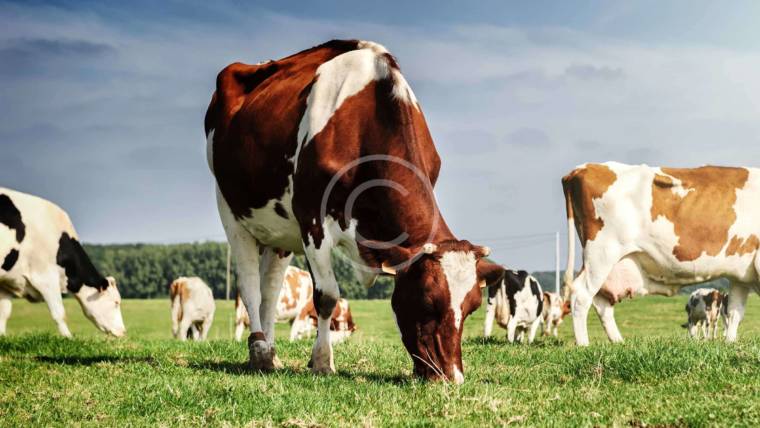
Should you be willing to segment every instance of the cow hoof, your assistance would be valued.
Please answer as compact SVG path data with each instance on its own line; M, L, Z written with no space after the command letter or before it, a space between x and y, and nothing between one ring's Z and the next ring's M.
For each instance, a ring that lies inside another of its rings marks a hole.
M249 365L252 370L271 371L278 368L282 368L282 364L276 356L274 346L270 345L266 340L261 340L259 335L254 333L249 338Z
M327 375L336 373L334 367L327 365L328 366L316 367L312 367L311 369L313 374Z

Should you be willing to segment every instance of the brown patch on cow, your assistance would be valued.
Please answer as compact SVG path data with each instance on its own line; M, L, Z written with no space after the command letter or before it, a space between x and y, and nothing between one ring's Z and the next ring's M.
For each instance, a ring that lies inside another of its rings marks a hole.
M179 308L177 319L181 320L183 317L182 303L189 299L189 291L187 288L186 281L183 279L178 279L173 281L170 285L170 291L169 293L170 297L170 301L174 302L178 298L180 303Z
M752 253L756 251L760 248L760 240L757 236L753 234L746 238L740 238L737 236L733 236L726 250L726 255L728 256L737 255L741 256L747 254Z
M617 176L608 166L600 164L588 164L584 167L575 169L569 174L562 178L562 182L566 203L567 216L574 219L578 235L583 246L589 241L593 241L604 225L603 219L599 218L594 207L594 200L602 197L616 180Z
M736 220L736 213L733 207L736 201L736 191L744 187L749 175L748 169L708 166L691 169L682 169L664 168L660 169L667 175L656 174L652 186L652 197L651 220L655 221L661 216L670 221L679 240L672 252L679 261L694 261L702 255L715 256L719 254L729 240L729 230ZM681 188L689 193L683 197L672 191L680 187L674 179L680 180Z
M564 300L562 304L562 310L561 319L562 319L571 313L571 302L568 300Z

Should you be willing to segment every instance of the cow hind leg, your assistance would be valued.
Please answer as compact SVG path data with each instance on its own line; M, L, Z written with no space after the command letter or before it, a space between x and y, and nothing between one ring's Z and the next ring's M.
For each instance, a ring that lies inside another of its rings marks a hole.
M313 302L318 315L316 340L312 352L310 365L314 373L335 373L332 345L330 339L330 328L332 312L340 297L338 285L333 272L331 254L332 243L329 236L325 236L320 247L304 243L305 253L314 282Z
M272 361L273 368L282 368L283 366L276 354L275 345L275 322L277 302L281 291L286 269L292 258L292 254L282 257L274 250L268 247L264 249L260 259L261 296L260 317L260 322L269 345Z
M245 326L243 322L239 321L240 322L236 322L236 324L234 336L236 341L241 342L244 331Z
M533 343L539 327L541 323L541 318L537 318L531 325L528 337L528 343Z
M12 307L12 296L4 291L0 290L0 337L6 334L7 321L11 315Z
M484 331L484 337L490 337L492 333L495 317L496 307L496 303L495 292L493 297L491 295L492 291L489 287L488 294L486 312L485 316Z
M517 328L517 321L516 317L510 317L510 318L507 324L507 339L510 343L514 343L516 338Z
M620 343L624 340L617 326L614 316L614 307L607 299L599 295L593 296L593 304L610 342L615 343Z
M726 342L734 342L737 338L738 327L743 317L749 290L746 286L732 283L730 287L728 307L728 325L726 329Z
M201 325L201 340L207 340L213 321L213 315L211 315L204 320Z

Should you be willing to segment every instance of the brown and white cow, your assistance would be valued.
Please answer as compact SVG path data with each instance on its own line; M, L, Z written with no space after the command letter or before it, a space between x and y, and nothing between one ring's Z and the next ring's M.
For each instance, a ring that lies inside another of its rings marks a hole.
M23 297L32 302L45 301L59 331L63 336L70 337L71 333L66 323L62 294L71 293L79 303L84 313L101 331L116 336L123 336L126 332L121 313L121 297L113 277L103 277L92 263L81 244L67 213L55 204L42 198L0 187L0 336L5 334L7 321L11 314L12 297Z
M211 288L201 279L197 277L179 277L170 284L170 292L172 323L172 332L175 338L185 341L189 332L194 340L206 340L212 324L215 312L215 304Z
M275 61L252 65L234 63L220 72L205 121L209 165L216 179L218 210L237 262L241 296L251 317L249 352L251 367L266 370L281 366L274 347L274 325L277 297L284 272L294 252L305 253L315 280L314 303L319 314L318 331L311 359L314 373L334 373L333 352L329 339L330 317L340 295L330 259L334 248L341 247L363 283L370 285L380 271L396 276L392 305L404 344L413 361L416 374L426 378L446 378L462 383L461 335L464 319L481 304L480 287L500 280L504 269L484 260L488 249L457 240L441 217L432 189L437 179L441 163L419 105L392 55L381 45L367 41L335 40Z
M284 278L277 302L275 319L279 322L289 322L295 320L301 312L302 308L312 301L313 284L309 273L294 266L289 266L286 270ZM238 292L235 305L236 313L236 322L235 339L238 341L242 340L244 328L250 326L250 320L246 309Z
M543 335L546 336L552 335L556 338L558 335L558 327L562 324L563 320L571 311L569 301L563 299L558 293L548 292L544 292L543 295L544 302L542 316L542 321L544 325L543 330Z
M340 298L331 315L330 332L330 340L333 344L341 342L347 339L357 328L353 321L349 303L346 299ZM290 341L294 341L304 338L310 337L313 330L317 327L318 315L315 307L312 301L309 301L302 309L298 316L294 320L291 328Z
M576 341L580 346L589 344L586 324L589 307L593 304L611 341L623 341L615 322L613 305L627 296L652 294L673 295L682 287L720 277L731 280L726 341L735 341L749 291L758 285L760 234L760 170L751 168L735 168L706 166L692 169L660 168L643 165L635 166L610 162L603 164L587 164L579 167L563 178L569 228L568 269L565 277L566 289L572 293L572 311ZM583 269L573 281L574 237L576 229L583 247Z

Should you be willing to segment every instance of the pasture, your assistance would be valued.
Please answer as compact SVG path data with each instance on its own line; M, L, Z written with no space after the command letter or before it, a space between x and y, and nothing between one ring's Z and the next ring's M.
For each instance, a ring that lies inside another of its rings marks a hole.
M496 329L496 338L482 339L483 308L468 319L463 347L466 382L460 387L411 379L411 363L399 340L388 301L352 301L352 310L360 330L346 343L336 346L336 376L313 376L306 367L312 341L278 342L278 353L287 369L264 375L246 371L247 351L244 344L232 341L233 303L219 301L209 343L180 343L170 338L169 300L125 300L122 304L129 337L119 340L103 337L83 316L74 299L65 301L73 341L58 337L45 305L15 300L6 338L0 338L0 418L3 426L145 426L369 426L392 425L435 426L486 426L515 424L532 426L647 425L760 425L760 299L752 295L737 344L690 342L680 325L684 320L685 295L672 298L649 297L619 304L618 321L627 342L621 345L608 345L594 313L589 318L592 345L584 350L571 345L571 319L567 317L559 339L540 339L532 346L506 345L503 330ZM288 325L278 325L277 335L285 339Z

